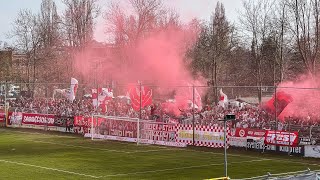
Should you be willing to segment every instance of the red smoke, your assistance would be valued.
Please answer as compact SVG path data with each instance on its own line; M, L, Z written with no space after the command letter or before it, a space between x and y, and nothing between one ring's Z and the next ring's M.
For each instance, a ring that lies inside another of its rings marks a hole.
M83 75L87 82L93 83L95 73L97 73L98 83L104 83L110 78L124 87L117 87L120 88L126 88L128 83L136 83L141 80L143 84L152 84L157 86L158 88L152 87L153 91L157 91L161 94L164 93L175 92L175 97L179 97L175 106L181 105L181 97L184 97L183 104L188 100L192 100L192 90L190 95L189 88L180 89L174 86L189 85L202 85L204 81L200 80L196 80L195 81L187 67L190 61L186 57L186 52L194 43L198 35L194 29L188 26L180 27L174 27L167 27L152 33L148 34L148 36L140 39L133 44L123 45L119 47L114 47L107 50L103 48L100 50L93 49L89 46L84 52L77 54L75 65L76 70ZM98 70L93 70L94 63L98 58L94 58L98 55L102 55L99 60L105 63L102 63ZM177 108L173 111L177 112ZM190 96L186 95L188 92ZM198 93L203 94L203 92Z
M318 98L320 95L320 89L316 89L320 87L320 78L309 75L307 76L301 76L298 80L294 81L283 82L277 87L277 91L281 91L291 96L292 102L287 105L278 117L282 120L286 117L295 117L304 118L308 120L315 118L319 119L320 115L320 102Z

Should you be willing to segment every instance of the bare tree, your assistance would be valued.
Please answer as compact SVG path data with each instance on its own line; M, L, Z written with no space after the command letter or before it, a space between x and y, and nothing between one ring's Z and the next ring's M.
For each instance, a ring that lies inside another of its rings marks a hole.
M62 0L66 7L64 14L64 19L63 24L65 28L66 33L67 45L73 47L83 47L89 42L93 39L94 20L99 14L100 8L97 4L97 0Z
M40 44L38 55L39 58L38 67L41 67L41 69L45 69L48 71L38 71L38 79L42 79L46 82L49 81L54 82L61 81L62 78L65 71L66 63L62 57L66 54L63 50L64 41L61 21L61 17L59 16L55 2L52 0L42 0L40 11L38 15L39 28Z
M27 74L27 78L22 80L25 82L30 83L31 81L31 74L33 71L33 82L35 82L35 66L37 59L37 54L41 40L39 34L38 35L39 29L39 25L37 20L37 16L31 12L32 11L25 9L21 9L23 10L20 10L13 24L13 29L9 34L9 36L15 39L14 44L15 44L17 48L27 55L27 57L25 63L24 61Z
M150 36L150 34L158 32L168 28L178 27L180 23L178 14L175 11L164 6L163 1L159 0L130 0L126 7L133 10L130 12L124 11L123 4L122 6L121 1L114 1L110 3L104 15L106 22L106 27L108 36L113 37L116 49L114 54L115 54L117 61L120 65L120 67L123 72L127 71L127 70L134 61L134 57L128 55L128 50L134 49L140 41Z
M225 13L224 5L218 2L214 11L211 22L207 25L203 25L198 41L195 46L192 53L193 58L192 65L194 70L202 72L206 77L210 80L213 87L217 87L219 83L223 81L225 76L222 75L226 73L226 67L228 63L228 54L230 54L231 49L233 45L232 41L233 27L226 18ZM216 102L218 101L218 93L217 88L213 88L213 101Z
M39 34L41 38L41 46L45 48L52 47L56 47L62 44L61 34L62 34L59 21L60 22L61 21L59 16L57 12L57 8L55 2L52 0L42 0L40 12L38 16L39 26Z
M307 0L303 1L293 0L289 2L289 5L295 18L294 21L294 28L292 28L295 38L296 46L305 67L310 74L315 75L317 74L317 69L319 53L319 45L320 37L319 26L320 16L319 11L320 7L319 0Z
M288 23L288 18L285 17L286 13L286 3L285 1L281 1L279 8L280 10L280 16L279 20L280 24L280 35L279 39L280 39L279 43L280 51L279 55L280 75L280 82L282 82L284 78L284 46L285 48L284 39L285 33L287 29L287 27L286 27ZM275 71L274 74L276 74Z
M263 75L262 70L263 56L261 56L260 50L261 44L265 41L268 36L272 35L273 31L272 25L270 22L270 15L273 8L273 2L266 0L257 1L251 0L243 1L244 12L240 15L240 22L242 26L242 29L246 31L249 38L251 38L251 54L253 62L252 72L256 79L256 84L259 88L258 89L258 97L259 103L261 103L262 95Z
M138 43L139 39L147 37L150 33L170 27L175 26L179 26L180 24L179 16L177 12L164 6L163 1L159 0L130 0L129 5L133 10L133 14L129 14L126 12L124 12L120 2L111 2L105 14L105 18L107 23L107 33L111 34L114 37L116 44L133 44Z
M227 63L227 56L231 49L233 44L232 43L232 38L233 28L227 20L225 16L225 10L223 4L222 4L218 2L215 10L212 25L212 45L213 51L210 51L213 53L212 58L212 66L211 64L212 72L212 76L213 84L214 86L218 86L218 82L217 75L219 70L225 69L226 68L222 66ZM217 88L216 91L216 100L218 100Z

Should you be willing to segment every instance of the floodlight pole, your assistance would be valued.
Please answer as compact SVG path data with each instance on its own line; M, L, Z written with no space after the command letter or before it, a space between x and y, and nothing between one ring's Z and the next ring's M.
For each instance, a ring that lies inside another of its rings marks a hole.
M291 153L291 143L290 145L291 142L291 138L290 140L291 136L291 131L290 127L291 129L290 124L290 119L289 121L288 127L289 135L289 143L288 154L290 157Z
M193 91L192 89L193 94L192 111L193 118L192 119L193 135L193 141L192 141L194 146L195 142L195 106L194 108L195 104L195 87L193 84L192 88L193 86Z
M232 116L234 117L232 118L225 116L223 120L219 120L219 121L223 121L224 123L224 165L225 177L228 177L227 168L227 121L231 121L235 120L235 118L233 114Z

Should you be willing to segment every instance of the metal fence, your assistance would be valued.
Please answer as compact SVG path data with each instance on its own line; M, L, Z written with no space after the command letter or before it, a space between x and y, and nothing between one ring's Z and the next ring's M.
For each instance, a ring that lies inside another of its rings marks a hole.
M108 116L125 116L133 118L139 118L165 122L172 121L176 121L183 124L204 125L210 125L219 124L218 120L224 117L225 114L235 114L238 120L229 125L234 127L268 129L279 129L291 131L299 131L303 136L313 138L320 137L319 119L320 115L296 117L280 117L278 113L282 107L277 96L278 92L285 91L305 94L309 94L316 97L320 90L316 88L279 87L267 86L262 87L252 86L222 86L218 87L206 86L202 86L190 84L158 85L142 83L135 83L127 85L113 83L105 84L78 84L78 90L76 96L76 100L72 103L66 101L64 95L56 91L58 89L66 89L70 88L70 83L0 83L1 105L5 101L10 102L11 110L17 110L23 112L35 112L44 113L55 112L49 107L62 105L66 108L76 109L73 114L81 113L82 109L86 109L86 114L97 113ZM101 102L97 109L92 104L92 89L98 89L100 88L107 88L112 89L114 98L106 103ZM267 102L274 97L274 108L273 113L266 113L263 103ZM223 94L227 95L228 102L223 104ZM152 92L152 96L147 95L150 89ZM152 103L148 102L148 98L152 98ZM134 104L139 108L132 108ZM20 99L24 99L24 101L17 101ZM310 108L315 105L310 104Z

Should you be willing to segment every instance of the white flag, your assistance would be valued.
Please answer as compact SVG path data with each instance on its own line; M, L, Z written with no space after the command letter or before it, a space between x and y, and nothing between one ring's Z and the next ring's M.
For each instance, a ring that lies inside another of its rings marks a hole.
M78 87L78 80L74 79L76 78L71 78L71 83L70 90L69 99L72 103L74 101Z
M228 102L228 98L226 94L224 93L223 92L221 88L220 90L220 94L219 105L224 108L225 108Z

